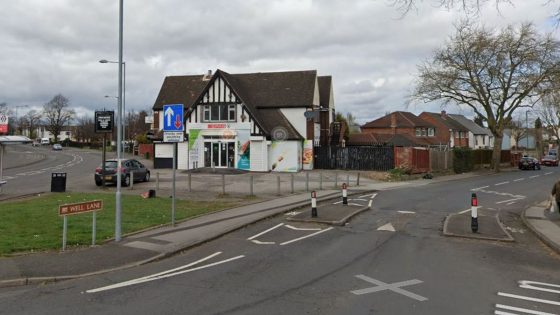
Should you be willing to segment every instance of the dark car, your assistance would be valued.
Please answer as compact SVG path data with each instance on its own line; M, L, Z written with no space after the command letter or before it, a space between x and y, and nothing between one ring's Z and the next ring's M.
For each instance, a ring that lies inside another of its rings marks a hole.
M541 168L539 161L535 158L531 157L522 157L520 160L518 165L520 170L527 169L540 170Z
M541 160L541 165L550 166L557 166L559 165L559 161L557 157L558 156L552 155L546 155L548 156L544 156Z
M121 184L124 186L129 186L131 182L131 174L133 174L133 182L143 181L146 182L150 180L150 170L137 160L133 159L121 159ZM100 187L104 178L106 183L117 183L117 169L118 159L111 159L105 161L105 172L102 171L102 166L97 167L95 171L95 184Z

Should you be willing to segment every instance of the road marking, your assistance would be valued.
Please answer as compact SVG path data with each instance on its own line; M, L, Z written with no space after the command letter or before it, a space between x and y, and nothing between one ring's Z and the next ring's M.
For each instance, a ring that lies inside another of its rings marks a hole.
M507 184L510 182L508 181L504 182L503 182L495 184L495 186L499 186L502 185Z
M365 194L367 195L359 196L359 198L366 198L372 196L371 194ZM375 195L377 194L372 194Z
M514 182L522 181L526 179L524 178L518 178L520 179L515 179Z
M397 211L398 213L405 214L414 214L417 212L411 211Z
M544 176L552 174L554 172L548 172L544 174Z
M273 242L270 242L255 240L251 240L251 242L252 242L259 245L273 245L277 243Z
M514 201L512 202L505 204L507 205L511 205L517 203Z
M522 199L524 198L515 198L513 199L505 200L497 202L495 203L498 204L505 203L515 201Z
M369 199L350 199L348 200L359 201L366 201Z
M541 299L524 296L506 293L500 292L498 292L498 295L501 296L519 299L524 300L537 302L547 304L560 306L560 302L552 301Z
M459 213L459 214L463 214L471 211L472 209L469 208L469 209L464 210L460 212Z
M558 285L547 283L532 281L524 280L520 280L522 281L518 281L519 287L522 288L535 290L547 292L552 293L560 294L560 290L549 289L540 287L534 285L538 285L546 287L560 288L560 285Z
M284 214L287 216L294 216L302 212L294 211L292 211Z
M320 228L302 228L294 227L290 225L285 225L285 227L293 230L304 231L319 231L322 229Z
M280 244L281 246L285 245L302 240L303 239L314 236L319 234L333 229L333 227L329 227L329 228L322 230L319 231L305 236L288 241Z
M488 186L483 186L481 187L476 188L470 190L472 191L476 191L479 190L490 187Z
M372 204L373 200L370 200L368 204L368 208L371 208L372 206Z
M363 207L365 205L354 203L348 203L348 205L359 206ZM370 201L371 203L371 200Z
M188 268L197 264L201 262L209 259L222 253L218 252L211 255L192 263L176 268L166 271L147 276L111 285L95 289L87 290L86 293L95 293L114 289L138 284L153 281L167 278L178 275L211 267L222 264L239 259L245 257L244 255L241 255L220 261L205 265L189 269L178 271L177 270Z
M377 231L387 231L394 232L396 231L394 227L391 223L388 223L384 225L378 228L377 227Z
M498 304L496 304L496 308L498 308L513 311L517 311L522 312L527 314L542 315L556 315L556 314L544 312L537 311L523 308L514 307L506 305ZM495 311L494 315L516 315L513 313L511 313L499 311Z
M402 287L422 283L423 281L416 279L409 280L390 284L368 277L364 275L356 275L355 277L365 281L376 285L376 287L372 287L364 289L356 290L350 292L356 295L360 295L378 292L386 290L390 290L416 300L420 301L424 301L429 300L424 297L400 288Z
M530 178L530 179L539 177L541 175L535 175L533 176L528 177Z
M480 190L480 192L491 194L495 194L495 195L511 197L515 198L524 199L526 198L526 196L520 195L514 195L510 193L505 193L493 191L484 190Z
M277 225L262 232L248 238L247 240L251 240L258 237L271 231L285 224L283 223L281 223Z

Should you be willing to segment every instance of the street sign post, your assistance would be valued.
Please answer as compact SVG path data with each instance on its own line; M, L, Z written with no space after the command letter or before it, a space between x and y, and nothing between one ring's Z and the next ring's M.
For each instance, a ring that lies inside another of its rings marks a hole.
M114 111L95 111L95 133L103 133L102 158L102 187L105 187L105 177L106 147L106 134L113 132L114 118Z
M176 178L177 142L183 142L184 140L183 134L184 134L184 122L183 104L163 105L163 120L164 142L169 142L174 143L173 148L173 154L172 167L173 171L172 176L172 198L171 221L173 227L175 224L175 210Z
M103 200L95 200L86 202L79 203L59 205L59 216L63 216L63 231L62 250L64 251L66 247L67 233L67 216L87 212L93 212L92 225L92 246L95 245L96 235L96 211L103 208Z

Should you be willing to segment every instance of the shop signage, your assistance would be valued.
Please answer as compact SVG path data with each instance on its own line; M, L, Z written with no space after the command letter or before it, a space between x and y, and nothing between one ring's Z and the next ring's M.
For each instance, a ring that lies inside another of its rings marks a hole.
M96 111L95 114L95 133L109 133L113 132L114 118L114 112L112 111Z
M80 213L94 211L103 209L103 200L95 200L93 201L83 202L81 203L67 204L59 206L59 215L62 216L76 214Z
M8 116L1 114L0 115L0 134L8 133Z

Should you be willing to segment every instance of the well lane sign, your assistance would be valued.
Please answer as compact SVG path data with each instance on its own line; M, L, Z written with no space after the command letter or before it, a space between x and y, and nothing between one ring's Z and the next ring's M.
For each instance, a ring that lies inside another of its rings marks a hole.
M59 208L59 215L62 216L94 211L101 210L103 206L103 200L94 200L91 201L79 203L60 205Z

